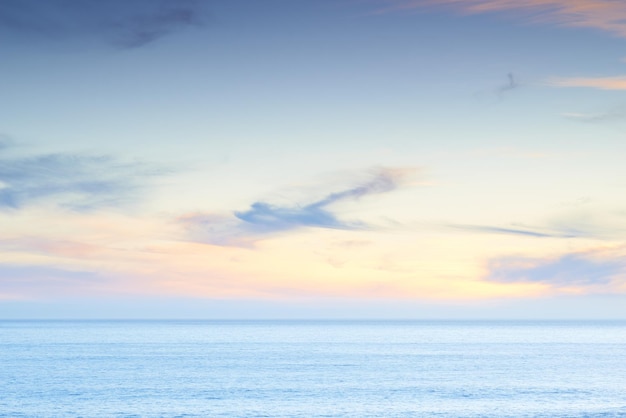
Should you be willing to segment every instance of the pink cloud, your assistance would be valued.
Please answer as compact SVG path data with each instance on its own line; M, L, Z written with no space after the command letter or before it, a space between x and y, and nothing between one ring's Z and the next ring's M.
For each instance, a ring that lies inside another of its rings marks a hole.
M66 240L58 240L42 238L19 238L15 239L10 239L0 240L0 249L14 251L23 251L32 253L71 258L80 258L91 257L102 251L102 248L91 244Z
M558 87L584 87L605 90L626 90L626 76L616 76L614 77L582 77L562 78L554 79L549 82L550 85Z
M428 7L450 7L455 8L465 13L475 14L493 12L514 11L523 13L525 20L535 23L548 23L572 27L581 27L599 29L621 37L626 37L626 3L620 0L387 0L390 6L380 12L387 12L397 10L405 10L422 9Z

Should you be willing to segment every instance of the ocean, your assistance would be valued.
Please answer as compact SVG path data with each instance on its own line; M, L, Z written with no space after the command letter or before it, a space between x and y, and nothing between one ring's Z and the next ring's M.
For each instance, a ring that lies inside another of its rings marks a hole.
M0 321L0 417L573 417L626 417L626 322L454 321Z

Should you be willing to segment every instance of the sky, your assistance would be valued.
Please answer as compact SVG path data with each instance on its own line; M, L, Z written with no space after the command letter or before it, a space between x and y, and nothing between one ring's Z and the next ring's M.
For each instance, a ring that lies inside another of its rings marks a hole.
M301 318L408 319L626 319L626 49L626 3L617 0L0 0L0 318L196 318L219 319Z

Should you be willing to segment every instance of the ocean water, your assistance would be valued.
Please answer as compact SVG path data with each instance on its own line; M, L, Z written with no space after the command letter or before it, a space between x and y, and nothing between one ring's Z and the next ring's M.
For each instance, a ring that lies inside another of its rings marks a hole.
M0 321L0 417L626 417L626 322L610 322L287 321Z

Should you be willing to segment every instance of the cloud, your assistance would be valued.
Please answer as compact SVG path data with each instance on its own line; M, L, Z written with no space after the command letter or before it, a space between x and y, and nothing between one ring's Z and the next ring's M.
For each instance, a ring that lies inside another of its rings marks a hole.
M613 77L583 77L561 78L556 78L548 81L549 85L557 87L579 87L592 88L604 90L626 90L626 76L617 76Z
M402 170L382 169L377 172L370 181L346 190L330 194L320 200L301 207L283 207L271 205L263 202L255 202L247 212L235 212L235 216L249 225L253 228L257 228L261 231L278 231L303 226L344 229L352 229L364 226L358 223L348 223L340 221L330 212L326 208L331 205L338 202L357 199L369 195L385 193L393 190L398 187L399 182L406 173Z
M626 212L618 210L608 210L603 207L594 207L594 201L588 197L582 197L572 201L562 202L562 206L567 208L541 222L538 226L529 226L519 223L512 223L508 225L483 225L449 224L445 226L470 232L496 234L516 235L541 238L581 238L608 241L622 241L626 236L626 229L624 225L626 218Z
M46 266L37 266L0 264L0 297L33 297L74 294L101 287L107 280L99 274L94 272L69 270L62 268Z
M139 179L163 173L140 163L123 163L110 156L98 156L56 153L22 157L10 157L0 154L0 209L18 209L39 202L54 201L57 205L79 211L85 211L99 207L116 206L126 202L132 198L145 186Z
M490 261L488 265L488 280L505 283L517 283L522 282L547 284L555 287L590 286L605 286L622 277L626 267L626 260L620 258L614 259L602 259L590 253L572 253L553 259L544 259L517 257L505 257Z
M337 192L331 193L316 201L302 206L282 206L259 201L252 204L247 211L234 211L235 219L203 214L191 214L183 217L179 220L188 227L196 237L203 241L221 245L241 244L250 241L254 237L306 227L338 229L349 230L370 228L367 224L357 221L348 221L340 220L331 210L332 205L345 201L356 200L368 196L390 192L398 188L413 169L398 169L382 168L373 172L368 180L353 187ZM199 230L202 238L198 237Z
M250 230L261 233L282 231L304 226L340 229L356 229L360 224L349 223L343 222L338 220L335 215L330 212L319 202L301 207L282 207L269 204L262 202L254 202L249 210L242 212L234 212L235 216L246 224Z
M47 256L58 256L68 258L74 258L83 259L91 257L102 251L102 247L89 243L63 239L53 239L42 237L27 237L0 239L0 251L4 251L27 252L33 254L44 254Z
M494 12L515 11L523 14L523 18L532 23L545 23L573 27L579 27L599 29L621 37L626 37L626 4L620 0L387 0L388 6L379 12L386 12L400 10L422 9L428 7L452 7L466 13L474 14Z
M501 234L514 235L518 235L541 238L572 238L579 237L579 235L572 231L568 232L558 231L540 231L529 229L508 228L491 226L479 225L455 225L453 224L448 226L450 227L474 232L485 233Z
M23 38L44 40L51 39L67 40L72 39L95 38L122 48L136 48L152 42L170 33L192 26L202 26L207 18L200 1L194 0L21 0L3 0L0 16L0 35L3 33Z
M586 207L584 208L577 208L574 206L572 210L562 213L548 221L548 225L551 229L579 237L603 240L623 241L626 236L626 229L624 225L626 217L623 211L617 210L609 211L605 209L600 210Z
M91 271L83 267L74 268L63 265L32 265L0 263L0 299L48 299L53 298L80 297L143 294L151 293L152 278L147 278L140 275L130 275L119 272L113 272Z
M516 80L514 74L512 73L508 73L507 76L508 81L506 84L502 85L496 89L496 91L497 95L501 97L501 96L507 92L515 89L519 87L520 85Z
M498 84L494 83L491 87L476 92L474 95L477 99L486 99L491 100L494 95L496 99L500 100L504 99L507 95L512 94L512 91L518 89L523 86L519 81L517 76L514 73L510 72L501 78L506 79L506 82L501 82Z
M564 117L573 120L584 122L594 123L605 122L617 121L626 119L626 106L619 106L608 110L604 112L596 113L574 113L570 112L561 114Z

